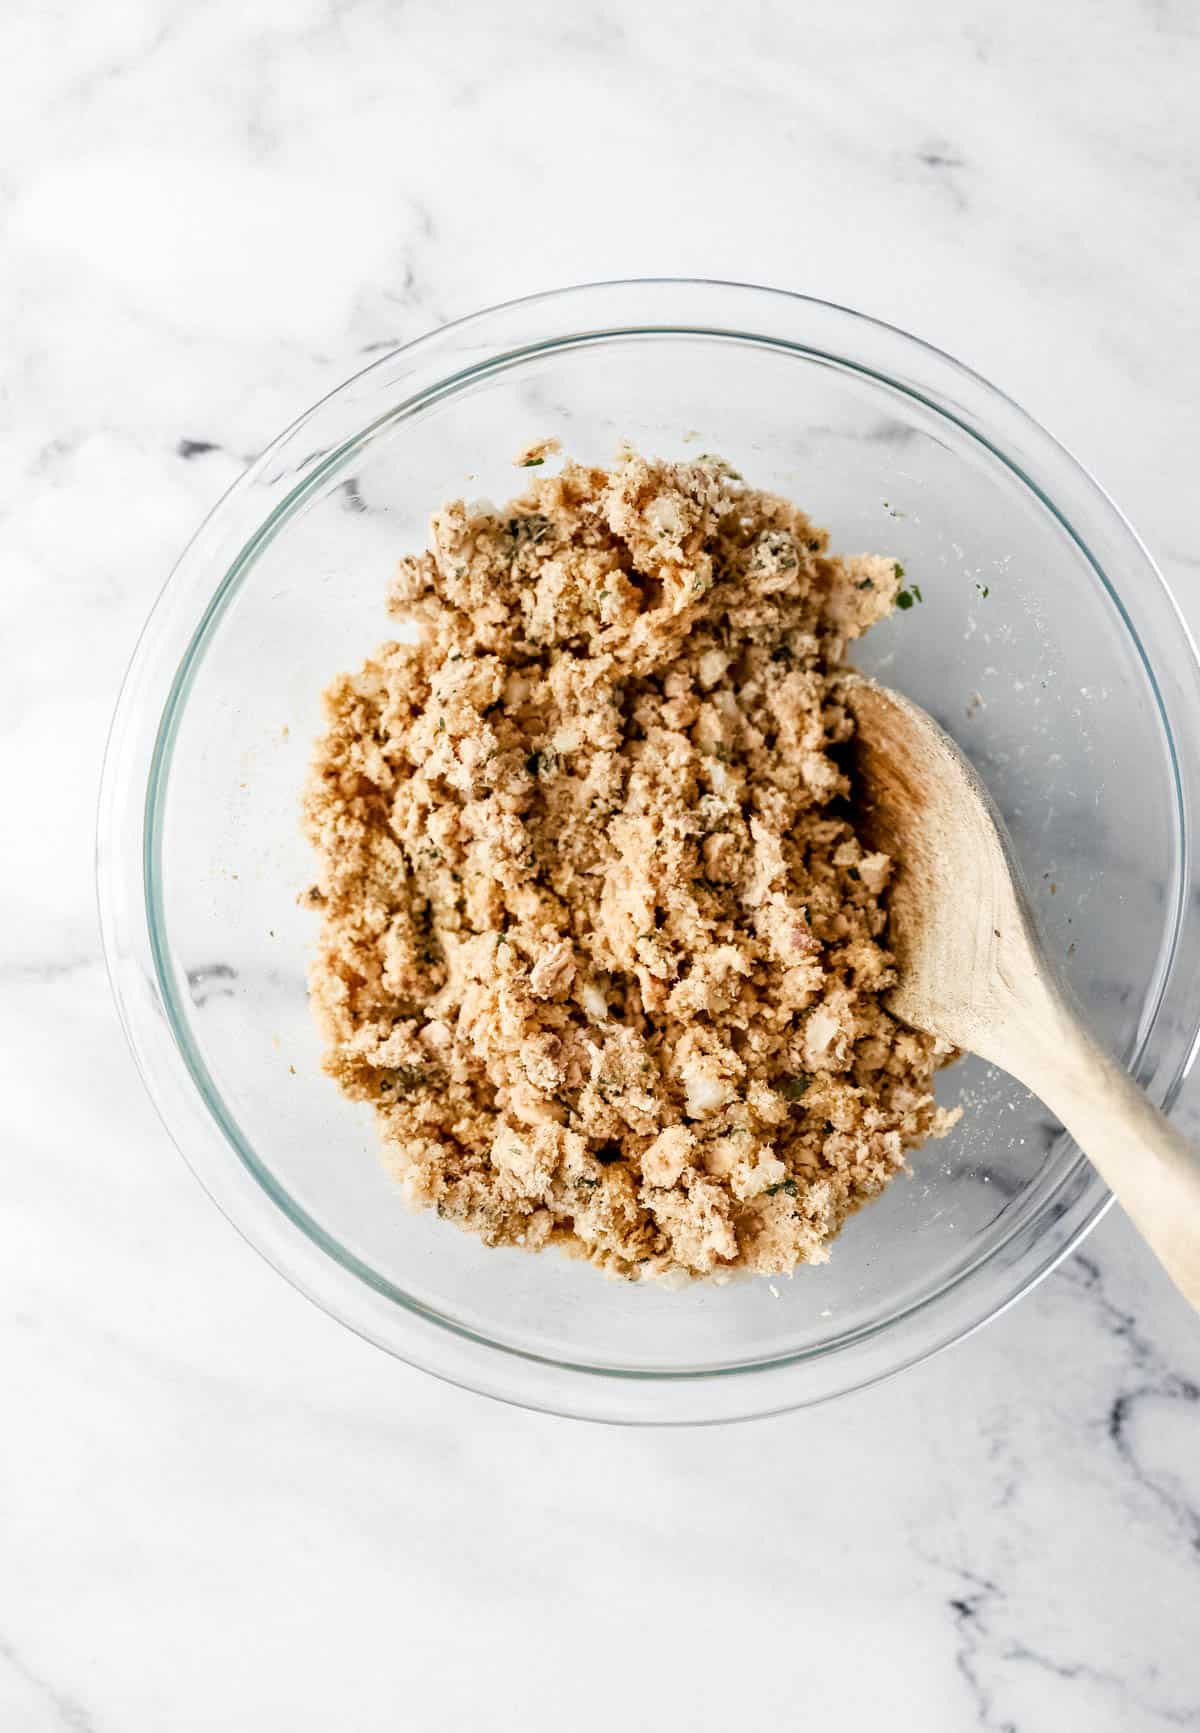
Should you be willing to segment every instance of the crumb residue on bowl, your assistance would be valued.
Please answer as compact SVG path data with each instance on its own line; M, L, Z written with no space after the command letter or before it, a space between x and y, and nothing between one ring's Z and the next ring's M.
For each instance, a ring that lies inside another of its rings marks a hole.
M837 751L854 727L837 691L846 643L893 608L901 583L890 558L829 556L826 535L788 501L752 489L716 457L673 465L624 452L611 471L567 462L557 476L536 474L549 445L522 454L534 474L526 492L499 511L449 503L433 516L428 551L402 559L388 604L394 617L419 624L418 644L385 643L362 670L335 681L305 805L323 927L311 991L328 1045L326 1067L348 1095L374 1103L386 1158L408 1197L496 1244L559 1245L623 1277L683 1279L744 1269L771 1274L821 1259L848 1213L884 1188L914 1146L950 1122L934 1102L931 1076L947 1051L894 1021L880 1002L894 975L883 940L890 859L859 844Z

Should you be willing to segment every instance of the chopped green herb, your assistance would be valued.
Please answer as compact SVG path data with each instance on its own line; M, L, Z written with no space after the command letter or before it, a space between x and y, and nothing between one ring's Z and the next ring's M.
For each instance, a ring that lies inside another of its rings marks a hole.
M538 545L550 532L552 527L549 519L538 512L507 520L505 528L513 543L510 553L510 558L516 558L526 545Z
M797 1187L794 1179L790 1178L766 1189L766 1196L774 1196L781 1191L792 1197L797 1196Z
M438 719L437 732L444 732L446 729L446 723L444 717Z
M857 586L860 591L869 590L874 588L874 584L872 579L868 577L860 581Z
M421 1087L426 1081L425 1073L421 1068L414 1066L401 1066L393 1077L381 1079L379 1085L380 1093L393 1089L399 1094L409 1093Z
M980 590L981 595L983 599L987 599L990 593L990 585L981 585L977 583L976 588Z
M915 597L918 602L923 602L923 596L919 585L913 582L911 589Z
M901 590L898 594L896 599L897 605L902 611L906 611L912 608L914 604L914 594L907 590Z
M899 561L895 561L894 566L897 579L903 579L905 575L905 566Z
M851 865L848 869L848 876L854 881L859 882L861 877L860 872L857 866Z
M801 1073L793 1077L785 1080L780 1087L780 1092L786 1099L794 1101L802 1098L805 1094L812 1082L812 1078L809 1074Z
M529 468L541 466L545 460L541 455L523 460L521 467Z

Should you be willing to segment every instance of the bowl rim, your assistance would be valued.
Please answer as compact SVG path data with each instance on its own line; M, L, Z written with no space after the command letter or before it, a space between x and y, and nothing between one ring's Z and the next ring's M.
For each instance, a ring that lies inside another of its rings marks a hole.
M311 406L268 446L218 502L179 558L141 634L120 694L105 757L97 832L97 882L105 957L121 1020L148 1091L173 1141L233 1225L289 1280L348 1326L397 1355L456 1383L524 1405L592 1418L664 1424L745 1418L814 1402L879 1381L963 1338L1029 1291L1084 1238L1112 1201L1081 1155L1048 1190L1031 1185L1007 1237L934 1289L881 1320L797 1353L717 1368L641 1370L553 1360L477 1334L380 1280L300 1209L242 1140L189 1037L158 930L154 890L166 770L190 670L253 559L323 480L386 423L417 412L484 375L546 353L616 337L696 335L760 343L834 361L918 400L967 431L1039 499L1081 549L1117 608L1154 695L1176 782L1178 849L1170 930L1150 987L1131 1069L1145 1056L1176 969L1189 910L1191 823L1200 789L1172 722L1200 714L1200 659L1163 577L1117 507L1072 454L982 376L923 340L853 309L789 291L711 279L649 278L574 285L527 296L458 319L380 356ZM1046 463L1060 465L1149 580L1147 596L1174 626L1183 667L1172 671L1188 705L1166 695L1127 606L1081 533L1040 483L973 422L972 395L989 414L999 412ZM898 1358L861 1352L962 1288L1012 1246L1009 1263L1020 1265L1021 1239L1048 1208L1059 1217L1038 1240L1039 1256L992 1304L965 1310ZM901 356L918 377L865 364L843 352L712 320L712 309L736 304L765 324L771 314L843 327ZM1200 1042L1200 1004L1195 1004L1188 1036L1167 1075L1143 1079L1166 1107L1183 1081ZM650 303L706 315L701 324L659 319L619 323ZM561 308L554 334L513 346L511 333L532 316L538 328ZM330 446L312 441L315 425L334 411L350 430ZM377 1308L406 1306L409 1325L401 1342ZM798 1379L821 1361L853 1375L800 1383ZM228 1169L231 1149L255 1184L253 1197ZM360 416L382 385L388 407L364 423ZM574 312L603 304L608 322L581 324ZM355 1294L310 1254L347 1273L364 1287ZM264 519L255 488L284 492ZM755 1374L753 1401L717 1394L734 1382L749 1391ZM442 353L477 357L445 373ZM307 1240L307 1254L280 1225L284 1219ZM292 464L292 447L304 437L304 456ZM681 1403L673 1391L703 1392ZM278 1220L263 1218L264 1199Z

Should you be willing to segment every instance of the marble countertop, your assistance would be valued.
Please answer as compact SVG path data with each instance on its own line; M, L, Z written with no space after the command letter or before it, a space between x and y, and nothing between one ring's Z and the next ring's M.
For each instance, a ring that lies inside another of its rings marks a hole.
M8 1733L206 1733L210 1730L713 1729L768 1726L1117 1733L1200 1726L1195 1610L1200 1603L1200 1329L1116 1211L1041 1289L968 1343L892 1383L828 1407L739 1428L655 1434L586 1427L492 1405L395 1364L322 1315L273 1275L213 1210L167 1142L136 1077L110 1005L92 908L92 819L104 731L135 633L179 548L249 455L370 353L475 307L556 283L629 274L696 274L772 282L861 307L941 344L993 378L1071 445L1132 515L1198 627L1200 567L1193 531L1200 394L1198 162L1200 18L1191 0L1076 0L1038 9L932 0L825 8L649 2L514 8L414 0L144 0L108 6L12 0L3 27L0 196L5 224L0 756L7 819L0 832L0 1367L0 1726ZM1193 1082L1178 1115L1200 1136L1200 1092Z

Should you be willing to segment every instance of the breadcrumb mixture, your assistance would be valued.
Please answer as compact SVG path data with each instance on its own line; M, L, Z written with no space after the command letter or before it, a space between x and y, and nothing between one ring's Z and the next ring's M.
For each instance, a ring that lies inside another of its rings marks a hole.
M890 558L829 556L826 535L790 502L750 488L719 458L667 464L623 451L611 472L567 461L558 475L538 474L552 443L522 453L531 485L502 510L450 502L432 517L429 551L402 559L388 602L392 615L421 629L418 644L392 642L332 686L304 814L320 867L310 898L324 917L311 994L328 1046L326 1068L349 1097L374 1103L386 1161L410 1199L496 1245L559 1246L627 1279L719 1277L738 1268L772 1274L822 1260L846 1216L885 1187L912 1148L953 1121L935 1105L931 1077L948 1050L895 1022L879 1002L894 974L882 937L891 860L860 846L837 751L854 727L837 689L846 643L894 607L901 575Z

